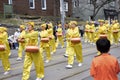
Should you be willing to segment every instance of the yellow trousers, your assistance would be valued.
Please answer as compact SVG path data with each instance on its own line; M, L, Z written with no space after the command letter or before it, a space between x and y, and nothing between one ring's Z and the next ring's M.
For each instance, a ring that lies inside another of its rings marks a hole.
M91 37L91 33L89 31L88 33L88 42L90 42Z
M94 33L90 33L90 42L93 43L94 41Z
M69 41L67 39L66 44L66 53L64 54L68 54L69 50Z
M8 41L5 42L7 54L10 56L11 55L10 48Z
M35 67L36 73L36 77L39 78L43 78L44 76L44 65L42 56L40 52L36 53L26 53L24 62L23 73L22 80L29 80L30 74L30 70L32 66L32 62L33 62Z
M89 41L89 33L87 32L86 31L84 37L85 35L85 41Z
M42 54L44 49L46 52L46 58L47 60L51 60L50 47L43 47L45 48L41 47L40 50Z
M72 44L74 45L70 46L70 49L68 55L68 64L71 64L72 65L74 61L74 56L76 53L76 58L78 62L78 63L82 63L83 61L82 51L82 47L81 43L77 43L79 44Z
M50 40L51 52L55 53L53 52L57 52L56 51L55 39L52 39Z
M113 44L113 41L111 32L108 32L107 35L107 37L111 44Z
M9 57L7 51L0 51L0 55L1 57L2 63L4 70L5 71L9 71L10 70L10 66Z
M22 52L25 48L25 44L23 43L24 44L20 43L19 44L18 53L18 57L22 58Z
M64 47L64 42L63 37L57 37L57 41L56 46L57 48L59 43L63 46L61 47Z
M113 33L113 38L114 42L118 44L119 40L119 38L118 33Z
M120 38L120 30L118 34L119 36L119 40Z

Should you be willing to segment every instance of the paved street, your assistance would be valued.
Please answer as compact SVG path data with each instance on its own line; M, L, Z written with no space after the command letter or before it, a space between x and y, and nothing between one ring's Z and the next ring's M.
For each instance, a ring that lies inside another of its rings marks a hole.
M45 76L44 80L92 80L92 79L89 74L89 70L91 62L94 56L96 55L97 51L95 47L95 46L92 45L87 43L82 42L83 47L83 51L84 61L82 66L80 67L77 66L77 64L78 64L76 60L75 61L72 69L66 69L65 67L67 64L67 57L66 59L63 55L65 52L65 48L62 49L58 47L57 51L56 53L52 55L52 59L49 63L45 63ZM3 73L4 72L2 66L0 61L0 80L21 80L23 68L23 61L16 61L17 57L17 50L11 50L12 54L10 57L11 67L11 73L8 75L4 76ZM111 49L110 53L118 58L119 61L120 59L120 43L118 47L114 45L111 48ZM35 69L34 71L34 66L32 66L30 80L35 80L36 78Z

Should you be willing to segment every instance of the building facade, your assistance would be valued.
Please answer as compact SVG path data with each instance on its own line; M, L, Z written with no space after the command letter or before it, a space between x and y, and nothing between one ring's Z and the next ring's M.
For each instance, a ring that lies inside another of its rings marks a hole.
M0 0L0 12L3 13L4 9L4 4L11 4L13 7L13 13L16 14L30 15L45 16L60 16L60 0ZM71 7L72 3L72 0L64 0L64 3L66 12L66 16L71 16L72 14L72 5Z

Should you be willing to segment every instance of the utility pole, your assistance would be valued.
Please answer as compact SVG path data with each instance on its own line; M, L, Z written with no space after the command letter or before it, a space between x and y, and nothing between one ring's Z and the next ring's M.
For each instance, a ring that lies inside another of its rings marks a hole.
M118 20L120 24L120 0L118 0L118 6L119 4L118 9Z
M65 25L64 27L65 21L65 13L64 4L64 0L60 0L60 8L61 18L61 22L63 30L63 35L65 35Z

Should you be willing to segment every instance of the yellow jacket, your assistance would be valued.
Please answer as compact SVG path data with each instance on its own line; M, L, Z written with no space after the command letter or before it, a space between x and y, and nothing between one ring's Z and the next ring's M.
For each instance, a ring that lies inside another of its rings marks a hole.
M105 24L106 29L107 27L107 32L111 32L111 26L109 24Z
M43 38L49 38L49 35L47 30L42 31L40 33L40 37ZM41 42L40 47L49 47L49 42L47 43Z
M52 37L52 39L54 39L53 30L52 28L48 29L47 28L48 34L49 35L47 36Z
M0 33L0 44L4 44L5 46L6 38L7 35L3 33Z
M106 26L99 26L98 31L99 34L106 34L107 33L107 29Z
M71 29L69 28L68 28L66 33L66 37L67 39L70 38L71 33Z
M117 24L112 25L112 31L119 31L119 23L115 23Z
M71 29L70 34L70 38L80 38L80 34L77 27L73 29ZM74 44L70 42L70 45L73 46Z
M20 35L19 38L24 38L26 34L26 32L27 31L23 30Z
M89 31L90 29L90 25L88 24L86 24L85 29L85 31Z
M58 33L62 34L62 28L58 28L57 30L57 34Z
M34 30L30 32L28 32L25 36L25 37L27 40L27 41L26 45L37 46L38 44L38 38L39 34L38 31L34 31Z
M90 31L95 32L95 26L94 25L90 25L89 28Z
M70 34L70 38L80 38L80 34L78 30L78 27L74 28L76 29L71 29Z

